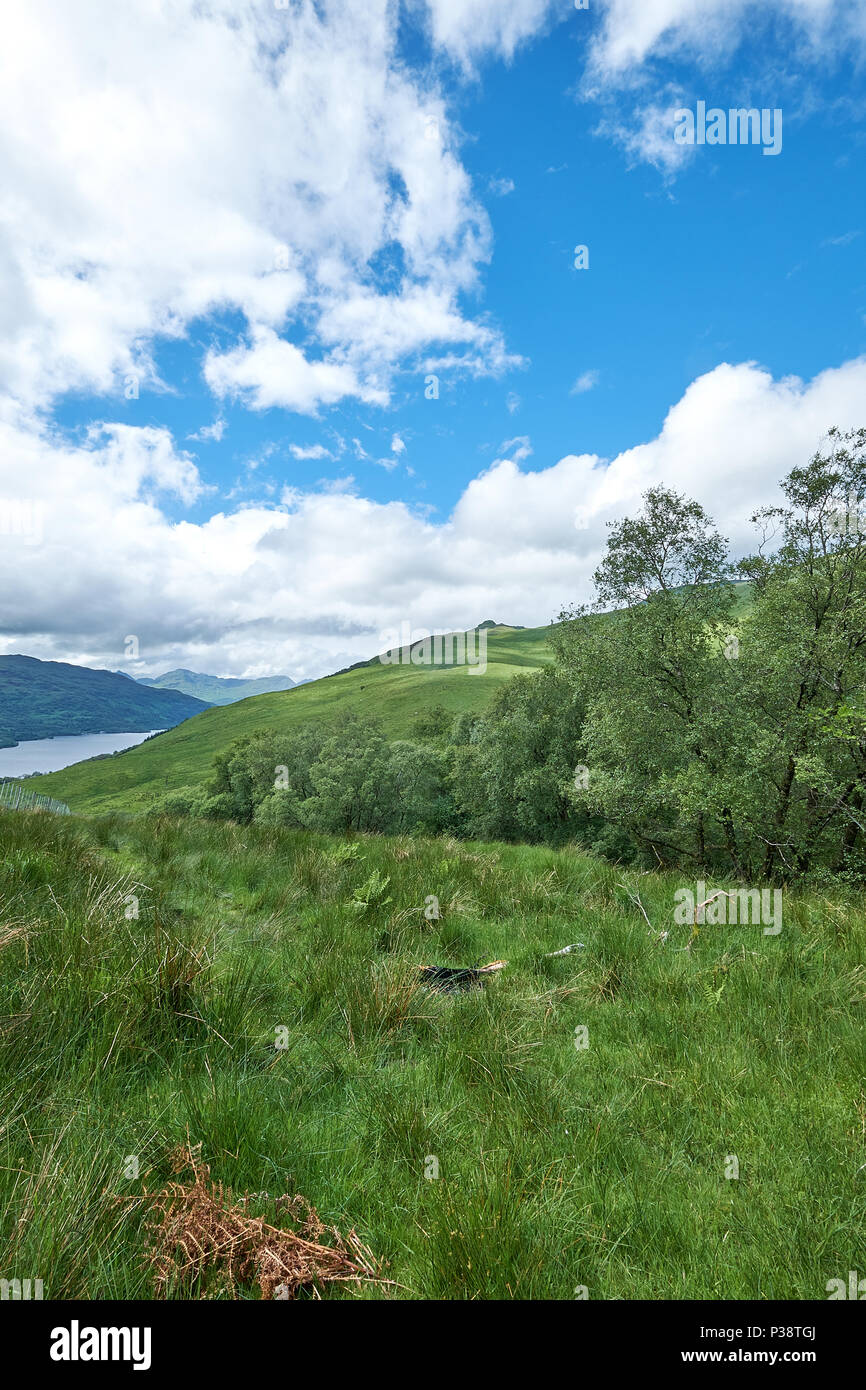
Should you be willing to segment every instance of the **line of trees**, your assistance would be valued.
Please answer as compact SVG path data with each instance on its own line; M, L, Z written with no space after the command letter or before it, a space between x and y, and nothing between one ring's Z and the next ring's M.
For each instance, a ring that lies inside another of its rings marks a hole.
M419 717L411 739L389 742L379 724L348 716L335 728L308 727L288 736L265 731L240 742L217 759L212 780L199 791L167 797L160 809L321 829L458 835L561 844L575 840L615 859L728 873L750 882L828 873L866 878L866 476L866 431L831 432L824 449L782 482L784 504L754 514L761 541L755 554L732 566L727 543L699 504L661 486L646 492L640 513L611 527L605 555L596 573L596 603L563 613L551 633L555 662L547 669L509 681L482 717L434 709ZM744 613L734 579L750 581L751 604Z

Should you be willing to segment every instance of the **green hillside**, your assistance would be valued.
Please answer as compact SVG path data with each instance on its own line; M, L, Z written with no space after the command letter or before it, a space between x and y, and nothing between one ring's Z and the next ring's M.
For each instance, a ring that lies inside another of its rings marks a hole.
M262 729L289 730L311 722L330 722L346 712L381 719L390 738L406 737L417 714L437 704L454 714L484 708L498 689L514 675L540 668L553 659L547 638L551 627L517 628L501 624L487 627L487 669L482 674L464 666L412 665L407 658L399 665L384 665L376 658L339 673L280 692L263 695L208 710L141 745L106 758L90 760L39 778L39 790L69 803L73 811L143 811L163 792L201 783L211 769L213 758L235 739ZM751 607L751 585L736 584L736 617L743 618Z
M138 683L147 687L174 690L194 697L212 705L226 705L252 696L291 689L296 683L288 676L277 676L250 679L219 677L178 668L154 678L138 677Z
M122 673L89 668L61 662L46 662L28 656L15 654L0 656L0 746L12 746L21 741L93 733L142 732L173 726L206 708L206 702L175 690L145 688Z
M498 688L516 674L538 668L552 659L547 643L548 628L522 629L499 626L487 630L487 670L473 674L470 667L385 665L378 661L281 692L257 696L231 705L214 707L141 745L107 758L90 760L38 779L39 790L68 802L73 811L96 810L141 811L165 791L200 782L208 773L214 757L235 739L264 728L288 730L312 721L331 721L345 711L381 718L390 737L406 736L417 713L438 703L454 714L484 707Z

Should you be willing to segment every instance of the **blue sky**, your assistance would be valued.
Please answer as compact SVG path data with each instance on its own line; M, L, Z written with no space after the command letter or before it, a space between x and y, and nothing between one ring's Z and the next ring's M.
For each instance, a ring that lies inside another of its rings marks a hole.
M407 621L432 628L496 619L542 624L566 602L586 597L608 519L635 506L642 485L661 480L696 491L746 549L742 517L772 496L777 477L816 448L823 428L863 424L866 340L866 28L861 7L839 0L781 0L772 6L704 0L593 0L588 11L540 0L440 0L411 5L239 6L241 39L231 46L228 7L161 26L134 4L129 34L103 34L101 0L87 0L79 33L58 24L55 6L37 3L19 38L39 54L40 22L65 83L41 121L74 135L57 168L44 156L23 175L29 147L12 113L7 172L18 192L6 271L26 307L8 324L2 417L22 458L6 497L44 493L49 522L27 550L74 587L75 615L12 560L0 649L115 666L118 633L143 631L141 673L179 664L231 674L316 675L376 650L379 633ZM673 140L673 112L703 100L716 107L781 108L785 123L780 155L741 145L682 149ZM82 475L61 523L56 480ZM293 77L284 52L294 46L307 77ZM589 269L574 269L576 245L589 247ZM429 372L438 376L438 399L424 396ZM273 248L284 247L290 268L277 268ZM117 81L100 91L109 58ZM260 81L263 43L271 86ZM425 121L421 144L405 132Z

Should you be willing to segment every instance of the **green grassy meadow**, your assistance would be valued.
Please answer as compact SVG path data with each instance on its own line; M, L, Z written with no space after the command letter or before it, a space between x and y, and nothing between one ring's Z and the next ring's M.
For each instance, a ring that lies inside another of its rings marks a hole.
M141 811L164 792L204 781L210 772L213 759L235 739L266 727L284 732L314 721L330 722L346 711L381 719L390 738L404 738L417 714L438 703L454 714L482 710L499 688L515 674L539 668L551 660L546 628L518 629L503 627L489 630L486 671L473 673L467 667L445 666L384 665L378 661L286 691L256 696L227 706L213 708L121 754L90 760L32 780L33 788L69 803L74 811Z
M826 1299L826 1281L866 1267L866 1104L863 1021L866 914L862 896L784 891L783 932L773 938L750 926L703 926L696 938L672 920L676 876L631 873L578 852L437 840L342 839L304 832L115 816L92 818L0 813L4 854L0 874L0 1265L7 1277L42 1277L47 1298L152 1298L143 1197L170 1181L170 1151L189 1141L234 1193L304 1193L327 1223L358 1230L394 1284L327 1285L325 1298L573 1299L583 1286L591 1299ZM419 963L480 964L499 957L510 963L482 989L447 997L416 987ZM172 1295L224 1296L217 1286L177 1286ZM579 940L586 948L558 958L545 954ZM429 895L439 898L440 919L424 918ZM725 1177L735 1154L740 1178Z

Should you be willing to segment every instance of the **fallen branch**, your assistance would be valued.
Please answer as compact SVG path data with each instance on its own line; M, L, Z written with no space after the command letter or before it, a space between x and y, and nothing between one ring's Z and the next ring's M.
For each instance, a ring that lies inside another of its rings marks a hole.
M640 910L651 931L655 930L643 906L639 893L635 892L634 894L630 891L626 884L621 882L619 885L625 892L629 898Z
M694 926L699 926L698 915L702 909L721 896L729 897L737 897L739 890L719 890L703 901L695 906L694 915Z
M483 977L504 969L507 965L508 961L494 961L484 966L474 967L419 966L419 970L423 982L438 992L455 992L468 989L484 983Z

